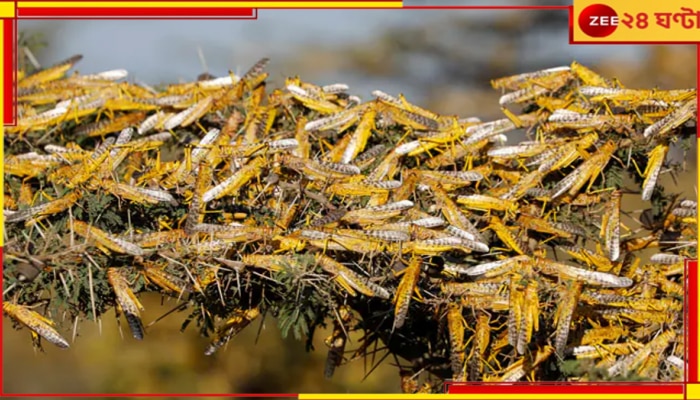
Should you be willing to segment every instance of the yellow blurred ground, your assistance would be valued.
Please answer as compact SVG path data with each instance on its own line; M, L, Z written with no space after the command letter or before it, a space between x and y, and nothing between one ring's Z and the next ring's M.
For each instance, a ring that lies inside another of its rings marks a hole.
M122 339L113 311L102 317L101 324L88 321L79 324L76 340L67 351L45 344L45 355L33 351L28 330L15 331L7 319L3 320L3 350L4 389L8 393L259 393L339 392L395 392L399 390L398 371L386 362L362 382L365 368L361 360L339 368L332 380L326 380L323 375L326 346L322 343L329 331L317 332L314 344L316 351L306 354L303 342L292 338L282 339L275 321L270 318L252 325L213 356L207 357L202 353L209 342L190 327L182 334L179 330L185 315L172 314L151 327L145 340L141 342L131 338L124 320ZM148 324L166 312L176 303L168 299L163 306L157 294L144 295L144 323ZM61 331L70 341L71 324L68 320Z

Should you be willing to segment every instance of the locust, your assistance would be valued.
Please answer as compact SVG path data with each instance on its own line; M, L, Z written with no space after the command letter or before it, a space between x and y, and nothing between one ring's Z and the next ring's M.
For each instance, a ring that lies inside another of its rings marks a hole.
M412 98L378 88L363 100L346 83L316 84L295 75L271 80L264 57L242 74L208 75L154 87L126 80L129 71L71 72L81 56L45 68L19 53L21 70L17 72L17 126L7 128L3 160L4 247L3 308L7 316L58 347L69 347L61 335L68 321L96 320L113 306L126 317L133 337L147 341L161 325L143 326L141 299L151 292L176 305L170 317L186 314L183 329L191 324L212 341L201 349L210 355L262 318L295 336L312 338L319 328L329 327L324 375L329 378L341 366L388 350L401 372L404 392L438 391L445 381L534 381L551 377L557 368L577 359L616 378L631 373L653 380L682 379L685 261L697 257L697 199L674 194L663 176L676 178L684 166L669 156L673 148L695 139L690 127L697 122L696 89L630 88L577 62L491 80L499 101L492 104L498 115L486 121L467 114L441 114ZM576 369L561 380L582 382L595 376ZM639 211L628 207L638 196L644 203ZM41 315L29 304L47 304Z
M131 289L129 284L123 272L120 268L111 267L107 269L107 279L116 297L117 309L124 314L130 329L134 338L140 340L144 339L145 330L139 314L144 308Z
M70 347L68 342L53 327L54 323L40 314L30 309L25 305L18 304L7 301L3 301L3 312L11 318L30 329L33 338L36 342L39 337L61 348L66 348Z

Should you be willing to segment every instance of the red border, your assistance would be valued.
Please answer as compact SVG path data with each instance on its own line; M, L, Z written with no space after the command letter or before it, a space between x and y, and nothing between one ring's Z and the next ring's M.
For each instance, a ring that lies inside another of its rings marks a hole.
M176 397L229 397L236 398L241 397L264 398L272 397L276 398L280 397L285 398L295 398L299 396L297 394L281 393L260 393L226 394L198 394L200 393L182 394L154 393L148 393L142 394L138 393L116 394L100 394L82 393L62 394L46 393L33 394L29 393L23 394L9 393L2 393L1 396L24 397L105 397L109 398L118 397L162 397L167 398Z
M646 393L669 394L685 394L684 384L698 382L698 353L690 350L698 348L698 281L697 260L689 260L686 264L686 282L685 310L686 314L685 335L685 351L687 364L685 381L681 383L662 383L638 382L633 385L626 383L575 383L557 384L542 382L535 384L520 383L515 384L471 383L467 384L445 383L449 393L474 394L569 394L574 393L593 394L637 394ZM189 19L257 19L257 9L243 8L159 8L155 7L143 8L51 8L17 8L17 18L28 19ZM5 90L3 94L4 102L4 125L12 125L16 123L16 109L14 100L16 92L16 18L3 20L4 44L3 65ZM9 394L4 392L3 379L0 379L0 396L29 397L136 397L296 397L296 394L81 394ZM402 8L415 10L434 9L446 10L459 9L486 10L506 9L524 10L528 9L569 10L569 43L578 45L595 44L690 44L685 42L670 42L658 43L636 42L581 43L573 41L573 6L406 6ZM698 44L697 60L700 67L700 44ZM154 0L176 4L179 1ZM291 9L294 7L279 7L275 9ZM2 340L2 330L0 329L0 340ZM0 344L0 358L3 351ZM344 0L351 2L364 0ZM0 318L0 328L4 322ZM0 259L3 250L0 246ZM319 2L324 0L306 0Z
M16 44L17 42L16 19L2 19L3 39L3 68L4 72L3 81L4 88L3 99L3 125L16 125L16 70L15 65L16 59Z
M132 18L151 18L155 19L170 18L187 18L191 19L210 18L253 19L257 18L256 8L233 8L229 7L215 8L190 7L174 8L146 7L141 8L95 7L67 8L63 7L41 7L39 8L17 8L17 18L28 19L82 19L107 18L111 19Z
M688 383L695 383L699 382L698 371L698 317L699 308L698 304L699 300L698 291L698 260L687 260L685 270L685 283L686 287L685 306L685 336L684 340L685 346L685 359L687 364L685 382ZM700 48L699 53L700 58Z
M562 384L539 382L535 384L521 383L475 383L451 383L448 387L448 394L517 394L521 393L534 394L589 394L593 395L610 394L684 394L684 383L661 383L641 382L633 384L625 383L618 383L596 382L595 384L579 382L573 382Z

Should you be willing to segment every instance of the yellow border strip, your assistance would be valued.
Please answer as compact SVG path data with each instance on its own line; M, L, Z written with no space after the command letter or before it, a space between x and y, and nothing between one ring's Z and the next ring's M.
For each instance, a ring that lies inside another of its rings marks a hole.
M5 2L0 2L0 18L14 18L16 15L16 9L15 4L14 2L10 2L4 1Z
M158 8L188 8L192 7L201 8L257 8L261 9L268 8L356 8L360 9L377 8L403 8L402 1L359 1L353 2L349 1L327 2L293 1L239 1L217 2L208 1L196 2L154 2L150 1L96 2L58 1L43 1L31 2L21 1L17 3L19 8L43 8L48 7L71 8L145 8L149 7Z
M686 386L686 399L691 400L696 400L700 399L700 384L698 384L686 383L685 388Z

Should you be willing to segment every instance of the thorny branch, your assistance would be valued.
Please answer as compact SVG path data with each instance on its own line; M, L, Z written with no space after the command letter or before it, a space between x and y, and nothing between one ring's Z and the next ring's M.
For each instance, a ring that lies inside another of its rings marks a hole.
M403 387L406 392L439 391L444 379L489 381L625 379L679 380L683 375L683 258L695 257L697 203L665 192L662 181L680 167L665 161L669 148L693 140L697 115L696 90L635 90L606 79L576 62L566 66L494 80L491 85L504 92L500 102L505 118L493 121L438 115L409 102L406 98L375 91L373 100L361 101L343 83L321 87L290 77L281 89L268 90L265 58L244 74L168 86L162 91L121 81L127 71L117 70L91 75L67 74L81 55L46 69L18 71L18 125L5 133L5 236L3 309L14 321L29 328L37 346L41 338L63 348L70 345L52 319L67 314L70 321L95 319L114 306L126 318L134 337L144 340L157 325L143 327L139 294L148 290L177 298L190 314L182 329L195 322L201 334L213 337L205 354L211 354L265 313L275 317L283 333L310 340L317 328L331 323L326 377L347 360L374 357L384 347L400 366ZM507 133L525 128L530 141L507 143ZM640 213L626 208L627 200L641 198L649 207ZM356 349L345 349L351 331L364 334Z

